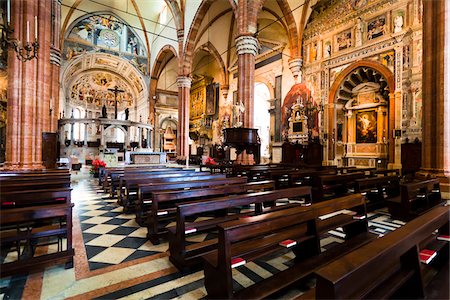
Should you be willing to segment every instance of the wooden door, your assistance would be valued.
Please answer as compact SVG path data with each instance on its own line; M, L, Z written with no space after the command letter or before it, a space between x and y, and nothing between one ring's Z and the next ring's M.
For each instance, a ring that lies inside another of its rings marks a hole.
M57 133L46 132L42 132L42 158L44 167L48 169L52 169L56 168L56 164L58 156L58 137Z

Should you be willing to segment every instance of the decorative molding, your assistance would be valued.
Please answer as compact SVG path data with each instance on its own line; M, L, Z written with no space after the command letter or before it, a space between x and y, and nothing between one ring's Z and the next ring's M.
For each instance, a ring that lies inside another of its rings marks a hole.
M352 9L350 1L341 1L321 13L319 17L308 24L304 32L304 40L306 41L320 34L323 34L332 31L346 23L354 22L354 20L363 15L378 12L386 8L389 8L400 0L381 0L376 3L370 4L356 11ZM337 19L336 16L343 16Z
M238 55L245 54L251 54L255 56L258 54L259 47L259 43L257 39L255 37L251 36L240 36L235 39L236 44L236 50Z
M344 63L348 63L355 59L359 59L371 56L385 51L393 48L393 47L397 42L395 39L391 38L389 39L375 44L344 55L339 56L328 60L323 63L325 68L331 68L340 65Z

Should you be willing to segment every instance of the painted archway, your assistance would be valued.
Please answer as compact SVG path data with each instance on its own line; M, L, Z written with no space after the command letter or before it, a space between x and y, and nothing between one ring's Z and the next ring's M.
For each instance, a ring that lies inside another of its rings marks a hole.
M394 98L395 84L394 74L385 66L374 61L362 60L352 64L342 71L337 77L330 89L329 98L328 113L328 160L334 160L336 156L336 143L338 136L336 109L336 105L340 99L346 101L346 93L350 93L351 87L355 87L364 82L369 82L380 81L380 93L388 102L388 150L388 155L389 163L394 162L395 148L393 130L395 127L395 100Z

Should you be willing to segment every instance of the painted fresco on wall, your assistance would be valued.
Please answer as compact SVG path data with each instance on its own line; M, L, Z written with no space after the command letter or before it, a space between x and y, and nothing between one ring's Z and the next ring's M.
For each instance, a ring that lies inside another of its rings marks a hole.
M337 49L339 51L349 48L352 46L352 32L351 30L347 30L345 31L340 33L335 36L335 49Z
M395 60L395 53L394 51L390 51L380 55L380 60L383 65L387 67L393 72Z
M99 108L104 104L108 107L114 107L115 103L115 97L113 92L108 90L118 86L119 90L123 90L126 92L117 94L118 107L122 109L133 107L133 93L131 87L122 79L112 73L97 71L95 72L91 72L75 80L70 89L70 94L71 100L78 102L81 106L87 105ZM84 105L80 104L84 102Z
M368 22L367 35L367 39L369 40L383 36L387 32L386 15L382 15L373 19Z
M377 113L374 109L369 111L358 112L356 116L356 124L357 122L356 131L356 143L377 143Z
M120 20L115 17L115 16L107 14L99 14L97 15L91 15L79 21L71 30L68 37L71 39L77 40L81 39L90 43L93 45L137 55L145 55L145 50L138 38L131 29Z

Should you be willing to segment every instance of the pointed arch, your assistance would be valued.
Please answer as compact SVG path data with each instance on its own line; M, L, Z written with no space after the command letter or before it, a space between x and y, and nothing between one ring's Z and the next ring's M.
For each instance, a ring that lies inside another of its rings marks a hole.
M219 65L221 70L221 85L228 85L229 77L228 79L227 73L227 69L223 60L220 54L211 42L207 41L209 42L207 42L196 49L193 55L194 58L198 51L203 50L207 52L211 55L212 55Z
M293 58L298 57L299 57L300 54L299 39L297 28L293 14L288 2L285 0L277 0L277 2L279 6L286 21L287 29L288 36L290 45L290 54Z

